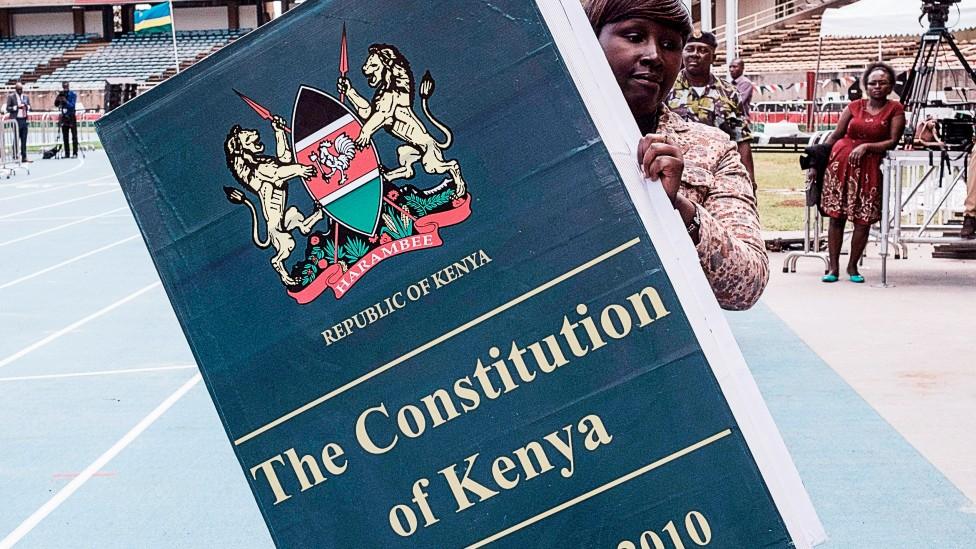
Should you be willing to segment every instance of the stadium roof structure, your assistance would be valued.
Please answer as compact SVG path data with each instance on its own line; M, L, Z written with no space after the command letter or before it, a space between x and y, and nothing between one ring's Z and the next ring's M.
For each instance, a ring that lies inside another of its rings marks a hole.
M820 32L820 37L871 37L920 35L927 30L928 24L924 19L920 22L922 2L911 2L903 0L896 2L889 0L860 0L860 1L840 8L826 9L823 14ZM976 0L963 0L959 3L952 5L948 22L950 30L959 31L976 27Z

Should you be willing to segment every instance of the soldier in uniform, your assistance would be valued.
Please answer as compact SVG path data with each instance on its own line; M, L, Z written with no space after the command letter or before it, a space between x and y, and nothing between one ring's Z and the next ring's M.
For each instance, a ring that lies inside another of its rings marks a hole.
M684 46L682 55L684 68L680 72L668 98L667 105L674 113L688 121L698 122L721 129L737 144L739 153L755 188L755 180L751 147L752 135L740 106L737 90L728 82L715 77L710 70L714 61L717 42L715 36L709 32L694 32Z

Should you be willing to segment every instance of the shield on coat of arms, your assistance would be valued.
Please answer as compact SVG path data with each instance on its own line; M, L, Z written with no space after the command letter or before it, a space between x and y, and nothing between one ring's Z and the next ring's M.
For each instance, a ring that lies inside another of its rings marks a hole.
M292 143L298 163L316 167L317 175L305 181L305 185L312 198L337 222L354 231L367 235L374 235L380 218L382 202L382 184L379 157L372 143L360 151L354 147L353 140L360 135L362 124L353 112L331 95L312 87L302 85L297 95L292 117Z

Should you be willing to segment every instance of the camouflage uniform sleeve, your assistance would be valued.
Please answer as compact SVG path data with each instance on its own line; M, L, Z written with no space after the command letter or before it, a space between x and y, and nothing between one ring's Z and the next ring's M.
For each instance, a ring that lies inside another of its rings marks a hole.
M698 208L701 222L700 239L697 249L702 267L721 307L730 310L745 310L754 305L761 295L768 281L769 273L768 258L761 235L757 206L752 190L752 185L732 142L726 141L724 145L714 144L726 148L713 173L713 185Z

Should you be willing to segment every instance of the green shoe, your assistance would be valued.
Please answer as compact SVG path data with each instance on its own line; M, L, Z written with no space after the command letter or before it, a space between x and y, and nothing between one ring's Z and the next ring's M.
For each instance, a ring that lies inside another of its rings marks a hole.
M852 274L854 275L849 275L850 277L850 281L854 283L864 283L865 281L864 277L862 275L858 274Z
M834 274L827 274L822 277L822 282L827 283L833 283L838 281L838 276Z

